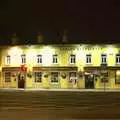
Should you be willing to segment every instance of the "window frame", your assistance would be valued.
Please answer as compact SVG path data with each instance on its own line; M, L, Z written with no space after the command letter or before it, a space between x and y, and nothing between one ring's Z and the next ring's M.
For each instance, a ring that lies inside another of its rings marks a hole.
M70 63L71 64L76 64L76 55L74 54L70 54L70 61L69 59Z
M86 64L92 64L92 55L90 54L86 54Z
M5 72L4 73L4 82L6 83L10 83L11 81L11 72ZM10 76L6 76L6 74L10 73L8 74L10 74ZM7 78L8 80L6 80ZM8 78L9 78L10 79L8 79Z
M38 54L37 57L37 64L42 64L43 60L42 62L43 59L41 58L43 58L41 54Z
M11 56L9 55L8 54L5 58L5 63L6 65L10 65L11 63Z
M116 55L116 64L120 64L120 53L119 53L117 54ZM118 63L118 61L119 61L119 62Z
M35 78L34 81L35 83L42 83L42 72L38 72L38 71L36 71L34 72ZM39 78L40 78L40 79ZM39 79L39 80L38 79Z
M27 55L23 54L21 56L21 64L26 64L26 56Z
M58 64L58 56L59 55L55 54L53 55L52 56L52 63L54 64Z
M107 54L103 54L105 53L101 54L101 64L107 64ZM105 61L105 62L104 63L104 61Z
M59 72L51 72L51 83L56 84L60 83L59 82ZM57 73L57 82L54 77L53 79L54 76L55 78L55 75L53 76L54 73Z

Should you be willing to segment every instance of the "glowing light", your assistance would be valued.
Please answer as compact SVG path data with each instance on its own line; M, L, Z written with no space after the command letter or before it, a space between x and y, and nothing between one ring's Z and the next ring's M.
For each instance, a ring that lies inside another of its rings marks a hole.
M21 49L18 47L14 47L12 48L8 51L9 56L10 55L15 55L13 56L21 55L23 53L22 49Z
M43 64L46 65L50 65L52 60L52 56L55 52L55 51L52 47L46 46L48 47L44 47L41 51L42 56L43 54Z
M118 75L120 75L120 70L117 70L116 73Z

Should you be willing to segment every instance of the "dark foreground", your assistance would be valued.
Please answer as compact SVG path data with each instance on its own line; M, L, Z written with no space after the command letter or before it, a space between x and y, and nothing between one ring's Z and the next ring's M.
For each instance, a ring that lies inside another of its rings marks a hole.
M120 93L118 92L105 92L107 93L101 92L79 92L51 91L8 91L0 91L0 120L69 120L90 119L116 119L120 119Z

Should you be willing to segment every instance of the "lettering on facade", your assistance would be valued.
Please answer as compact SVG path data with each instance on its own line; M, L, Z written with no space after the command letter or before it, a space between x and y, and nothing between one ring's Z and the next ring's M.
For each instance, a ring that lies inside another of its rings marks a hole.
M87 51L92 50L102 50L102 48L98 48L90 47L84 47L80 48L76 47L60 47L60 50L68 51L71 50L69 51L78 50L76 51L85 50L89 50Z

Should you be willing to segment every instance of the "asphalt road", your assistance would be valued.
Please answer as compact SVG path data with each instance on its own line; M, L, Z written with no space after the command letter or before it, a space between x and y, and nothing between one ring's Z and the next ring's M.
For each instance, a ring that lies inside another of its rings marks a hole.
M120 119L120 92L84 92L56 91L0 91L0 120L68 120L93 119Z

